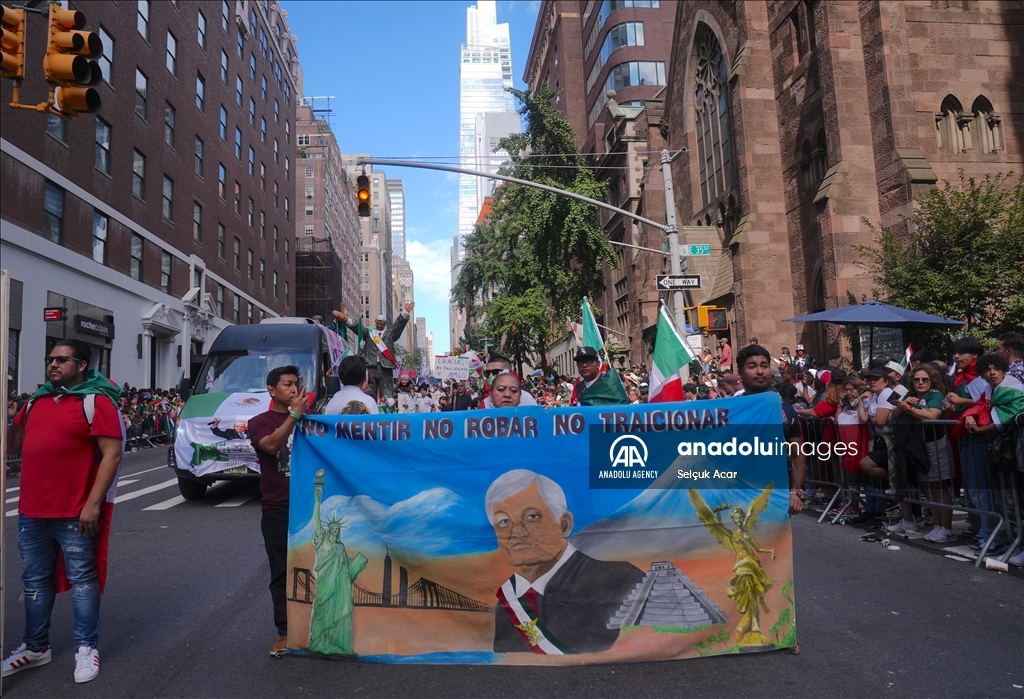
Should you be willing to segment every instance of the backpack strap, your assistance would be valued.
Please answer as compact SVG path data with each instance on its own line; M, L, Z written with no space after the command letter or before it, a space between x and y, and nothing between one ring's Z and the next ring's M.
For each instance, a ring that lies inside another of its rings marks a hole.
M96 394L86 394L81 401L85 417L88 425L91 429L96 411ZM32 397L26 405L23 421L23 425L27 424L27 420L32 407L36 399Z

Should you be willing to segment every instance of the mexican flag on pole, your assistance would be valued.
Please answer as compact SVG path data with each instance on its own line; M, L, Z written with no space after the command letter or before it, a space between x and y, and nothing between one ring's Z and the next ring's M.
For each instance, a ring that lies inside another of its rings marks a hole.
M685 341L676 328L665 305L661 305L660 309L652 367L650 372L649 403L677 401L684 400L682 376L681 369L695 359Z
M907 347L906 347L904 356L900 364L905 370L910 364L910 360L913 354L912 346L909 343Z
M596 321L592 312L587 298L584 297L581 310L582 340L582 346L594 347L600 354L604 349L604 344L599 331Z

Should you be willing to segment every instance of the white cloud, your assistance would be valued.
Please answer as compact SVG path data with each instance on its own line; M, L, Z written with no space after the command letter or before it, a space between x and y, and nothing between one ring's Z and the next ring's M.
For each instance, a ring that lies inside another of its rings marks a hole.
M442 239L425 243L410 239L407 243L407 258L413 269L416 299L437 303L447 303L451 286L450 253L451 243Z

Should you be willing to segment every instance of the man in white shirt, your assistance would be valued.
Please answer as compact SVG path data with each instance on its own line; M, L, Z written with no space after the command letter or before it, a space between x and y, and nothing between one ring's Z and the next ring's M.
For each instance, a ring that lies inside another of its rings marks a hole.
M364 359L358 355L351 355L342 360L338 372L342 387L329 401L324 411L325 414L379 414L377 403L366 393L369 389L369 381L367 365Z

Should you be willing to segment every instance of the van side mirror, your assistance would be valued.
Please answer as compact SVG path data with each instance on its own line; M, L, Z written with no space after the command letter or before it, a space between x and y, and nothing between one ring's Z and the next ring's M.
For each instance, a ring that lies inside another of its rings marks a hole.
M326 393L328 400L331 398L340 390L341 386L340 378L337 376L330 375L325 377L326 389Z

